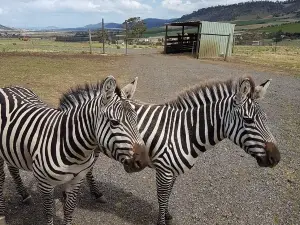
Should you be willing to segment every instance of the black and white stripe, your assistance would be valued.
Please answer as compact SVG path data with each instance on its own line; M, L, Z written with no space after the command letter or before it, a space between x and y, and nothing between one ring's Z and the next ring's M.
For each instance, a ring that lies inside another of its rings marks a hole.
M99 146L106 150L106 154L123 163L133 158L134 145L144 145L137 129L137 117L136 113L127 100L121 99L121 92L117 86L114 78L110 76L96 85L87 85L83 87L79 87L62 96L59 109L49 107L44 103L30 90L20 87L9 87L0 89L0 210L0 216L4 216L3 186L4 182L4 160L8 165L9 170L15 181L18 193L23 197L23 201L28 201L30 197L23 184L18 169L31 170L38 182L38 188L41 192L48 225L53 224L53 193L55 185L66 184L65 195L66 199L64 207L64 224L71 224L72 214L76 205L76 199L78 191L83 179L94 164L95 158L95 149Z
M265 93L270 81L265 82L263 85L255 87L251 78L247 78L236 81L231 80L224 82L219 82L198 86L182 93L175 100L159 105L141 103L134 101L131 102L138 114L138 126L149 153L152 162L152 166L156 169L156 176L159 207L159 213L158 224L165 225L167 220L173 219L168 210L168 203L172 188L177 176L185 172L193 167L198 156L205 151L224 139L228 138L256 158L261 166L274 166L279 162L280 156L278 151L274 143L275 141L266 124L266 118L265 114L257 102L257 99L262 98ZM124 96L133 96L127 90L129 86L136 86L136 80L123 88L122 92ZM92 183L93 179L90 171L88 179L92 191L98 188Z

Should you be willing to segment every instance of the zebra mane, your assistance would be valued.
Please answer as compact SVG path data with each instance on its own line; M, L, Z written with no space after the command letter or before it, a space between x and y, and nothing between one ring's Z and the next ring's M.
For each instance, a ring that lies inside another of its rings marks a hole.
M178 94L176 98L167 102L166 104L172 106L176 107L180 106L191 105L195 106L195 97L201 95L205 100L209 99L207 92L207 91L211 93L211 95L212 99L216 99L214 97L214 93L219 91L222 88L226 87L229 93L230 94L234 94L237 92L238 88L241 83L241 82L246 78L244 77L237 80L230 79L225 81L213 81L205 83L202 83L188 89L189 90L184 90L180 93ZM252 78L251 77L245 77L247 78L249 79L251 86L251 92L253 93L255 88L255 84ZM202 102L196 101L201 104Z
M100 95L101 94L102 86L104 82L104 79L103 81L92 84L78 85L78 86L74 88L70 88L67 92L64 93L60 99L58 109L61 110L67 110L84 103ZM120 98L121 96L121 90L118 85L115 90L115 92Z

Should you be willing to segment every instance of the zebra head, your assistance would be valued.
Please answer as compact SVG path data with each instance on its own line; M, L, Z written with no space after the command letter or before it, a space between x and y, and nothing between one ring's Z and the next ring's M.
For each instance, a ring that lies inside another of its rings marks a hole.
M99 144L106 150L106 154L119 161L123 164L126 172L138 172L145 168L149 163L149 156L145 149L145 145L137 128L137 114L128 101L129 100L121 98L121 92L119 88L116 84L116 80L112 76L108 76L103 83L101 97L101 114L105 116L98 117L105 120L103 121L98 121L97 136ZM104 134L105 138L102 138Z
M236 144L238 145L257 160L258 165L264 167L272 167L277 165L280 160L280 154L276 146L276 142L267 125L267 116L258 103L258 100L262 99L266 93L266 92L271 80L269 80L258 86L256 86L251 78L245 78L240 80L237 86L236 94L233 98L232 106L228 115L227 114L225 129L225 135Z

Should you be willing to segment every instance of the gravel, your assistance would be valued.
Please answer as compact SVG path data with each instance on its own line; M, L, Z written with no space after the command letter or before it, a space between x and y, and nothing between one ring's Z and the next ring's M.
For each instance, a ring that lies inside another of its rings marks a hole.
M300 79L290 75L258 71L248 66L242 66L229 63L199 61L185 56L150 54L143 55L132 55L125 57L120 63L119 73L127 77L128 82L135 77L139 76L138 87L135 98L146 102L159 103L174 98L179 91L203 81L219 79L224 80L230 78L251 75L257 83L273 78L266 97L261 103L269 117L271 130L277 140L282 159L278 166L272 169L264 169L257 166L255 160L228 140L223 141L213 149L202 154L194 167L187 173L178 178L172 193L170 203L170 211L174 218L173 224L300 224L300 204L299 200L300 192L300 174L299 169L300 153ZM79 225L94 224L111 225L116 224L155 224L158 216L158 205L156 196L155 171L148 168L139 173L129 175L123 170L121 165L104 156L97 161L94 173L103 192L108 199L108 203L104 204L98 203L91 199L86 182L82 187L78 206L74 214L73 224ZM43 218L41 201L36 189L36 184L31 173L22 172L23 178L33 196L34 204L29 206L22 205L20 197L16 194L11 177L7 176L5 187L5 194L8 224L29 225L42 224ZM56 224L62 224L61 217L62 206L58 204L57 211ZM61 199L61 189L57 188L54 198Z

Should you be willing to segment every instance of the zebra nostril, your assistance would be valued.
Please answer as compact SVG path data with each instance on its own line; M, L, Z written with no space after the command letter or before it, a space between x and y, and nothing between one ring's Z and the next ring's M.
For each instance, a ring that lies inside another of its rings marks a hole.
M124 161L124 165L127 166L129 166L129 162L126 158Z

